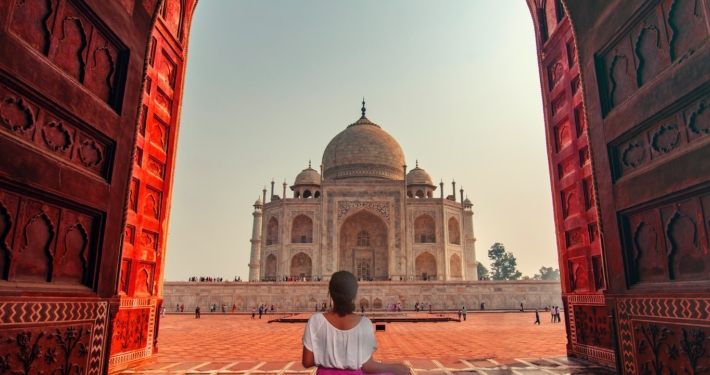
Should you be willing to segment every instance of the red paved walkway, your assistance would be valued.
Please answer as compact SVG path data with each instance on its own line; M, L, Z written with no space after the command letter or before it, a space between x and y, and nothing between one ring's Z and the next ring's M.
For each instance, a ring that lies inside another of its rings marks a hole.
M427 323L386 323L386 332L376 332L379 347L374 356L377 360L402 362L408 365L419 375L447 374L462 371L496 374L518 374L607 373L601 369L591 368L580 362L570 362L565 357L565 332L563 323L550 323L548 315L542 314L543 325L533 325L534 315L530 313L469 313L467 322ZM199 320L189 315L168 315L160 321L158 362L125 373L178 374L204 373L277 374L313 371L301 368L300 361L302 348L301 339L305 324L273 323L269 324L267 318L251 320L250 316L207 313Z

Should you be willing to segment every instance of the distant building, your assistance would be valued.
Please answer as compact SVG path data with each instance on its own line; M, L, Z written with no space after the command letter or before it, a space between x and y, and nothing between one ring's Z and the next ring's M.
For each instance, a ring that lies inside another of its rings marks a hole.
M315 277L325 280L335 271L346 270L365 280L477 280L472 204L468 197L463 201L463 188L457 192L453 181L451 195L443 194L444 182L440 183L439 198L433 198L436 188L428 173L417 166L407 173L404 152L393 137L366 118L363 100L362 117L334 137L324 150L320 172L310 166L297 175L294 183L290 188L294 197L287 199L274 195L274 182L271 186L271 200L266 204L266 192L255 204L249 280L281 280L285 277L311 280ZM282 194L285 198L287 185L284 181Z

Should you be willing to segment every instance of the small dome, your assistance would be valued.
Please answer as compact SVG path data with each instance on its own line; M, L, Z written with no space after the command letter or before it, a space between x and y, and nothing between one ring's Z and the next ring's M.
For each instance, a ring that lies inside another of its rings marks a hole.
M305 169L297 175L295 181L294 186L301 185L320 185L321 180L320 175L316 170L312 169L309 164L309 168Z
M465 204L463 205L473 205L472 201L467 197L466 198L463 203Z
M263 203L261 197L259 197L256 201L254 205L255 206L259 206L263 205Z
M418 167L418 161L416 168L412 169L407 175L407 185L426 185L433 186L432 180L429 174L424 170Z

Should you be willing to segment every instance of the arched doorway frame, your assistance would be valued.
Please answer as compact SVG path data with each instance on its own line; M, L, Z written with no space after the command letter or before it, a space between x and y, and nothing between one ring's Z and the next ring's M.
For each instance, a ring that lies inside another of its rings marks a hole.
M339 267L341 259L340 258L340 234L343 227L349 220L355 216L365 212L379 219L385 230L387 239L387 246L386 250L387 254L387 278L391 273L391 267L393 260L394 262L392 249L393 239L393 235L390 223L379 213L367 207L361 207L348 213L346 216L339 220L336 227L337 229L334 242L334 246L337 251L336 262L337 267ZM375 264L374 260L371 269L371 274L374 275ZM373 240L371 236L369 240Z

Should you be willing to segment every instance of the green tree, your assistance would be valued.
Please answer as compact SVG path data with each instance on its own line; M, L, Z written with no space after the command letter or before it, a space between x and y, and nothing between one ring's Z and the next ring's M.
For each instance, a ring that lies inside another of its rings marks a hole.
M480 262L477 262L477 268L478 278L480 279L482 278L486 280L489 279L489 272L487 268Z
M559 280L560 278L560 273L559 269L555 269L552 267L544 267L544 266L540 268L540 273L535 275L532 279L539 280Z
M494 280L516 280L523 276L521 272L517 270L517 261L512 253L507 253L502 243L496 243L488 250L488 256L493 262L491 265L491 278Z

